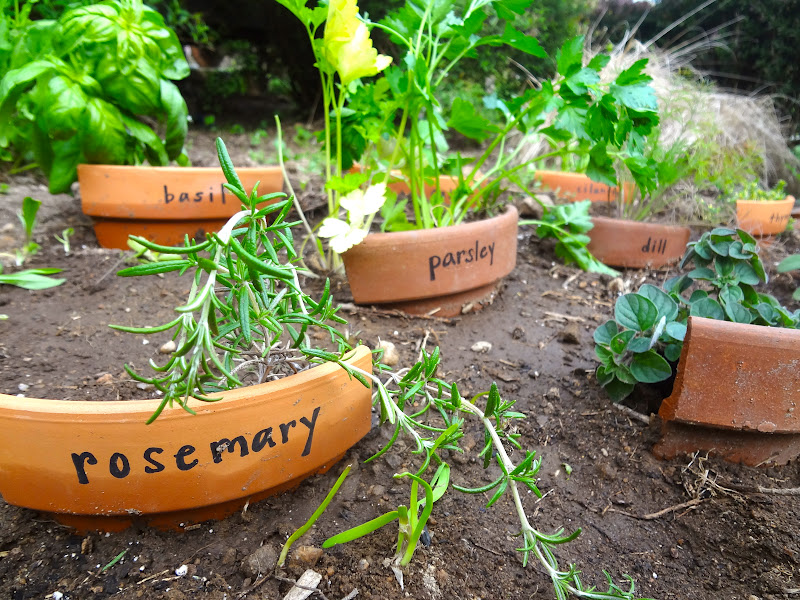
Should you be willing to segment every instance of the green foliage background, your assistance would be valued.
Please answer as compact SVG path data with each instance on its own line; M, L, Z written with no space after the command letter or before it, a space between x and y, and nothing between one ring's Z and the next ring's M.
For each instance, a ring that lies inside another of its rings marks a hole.
M658 46L667 49L733 20L739 20L721 30L732 34L724 40L728 48L717 48L698 54L693 65L723 88L739 90L743 92L761 92L776 95L776 102L782 113L791 117L793 130L797 132L800 127L800 62L796 59L800 44L800 0L718 0L687 20L659 41ZM628 0L600 0L597 10L598 16L605 11L597 32L606 31L611 41L619 41L627 28L633 27L646 10L651 9L636 35L637 39L646 41L702 4L696 0L662 0L653 6L648 3Z

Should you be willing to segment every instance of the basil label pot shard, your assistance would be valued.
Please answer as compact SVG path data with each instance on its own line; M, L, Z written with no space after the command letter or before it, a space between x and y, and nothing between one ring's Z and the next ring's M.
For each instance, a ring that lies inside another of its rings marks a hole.
M328 363L276 381L219 393L220 401L196 406L196 416L179 409L166 411L150 425L145 424L160 400L101 402L44 400L0 395L0 426L4 432L0 446L0 493L8 503L56 514L59 519L81 529L121 529L137 516L159 526L174 526L181 522L222 517L244 504L291 487L310 475L326 470L369 431L371 424L371 390L334 363ZM371 368L371 352L360 346L347 362L369 372Z
M221 168L94 165L78 165L78 175L83 213L93 217L98 242L102 247L128 249L128 235L137 235L161 245L170 246L183 244L184 236L204 238L205 232L218 231L230 217L241 209L241 201L223 187L225 179ZM259 195L282 191L282 174L279 167L254 167L236 170L243 184L249 190L259 181Z
M411 313L426 313L437 309L437 316L454 316L471 307L476 307L492 295L497 282L513 270L516 262L518 212L515 207L509 207L503 214L486 220L440 228L368 235L363 242L344 253L343 258L354 301L360 304L386 304Z

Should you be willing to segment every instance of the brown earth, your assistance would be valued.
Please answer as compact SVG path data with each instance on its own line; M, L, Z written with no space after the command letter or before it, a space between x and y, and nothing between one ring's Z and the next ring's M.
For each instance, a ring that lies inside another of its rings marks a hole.
M562 566L576 562L584 581L602 586L604 569L619 583L623 573L635 578L637 595L659 599L742 600L790 598L800 589L800 498L755 492L758 487L789 488L800 486L798 463L779 468L748 468L697 455L662 463L650 453L660 428L654 419L649 425L614 407L594 380L593 329L609 317L617 291L663 281L667 273L628 271L617 281L557 264L550 245L521 230L517 267L504 283L492 307L452 320L408 318L357 307L347 312L351 330L373 348L381 338L397 344L403 366L414 360L420 340L441 346L443 376L458 382L462 394L479 393L496 381L504 398L515 398L527 418L518 427L525 445L537 450L542 459L539 484L546 497L539 501L529 493L524 502L540 531L582 528L578 539L557 549ZM507 497L487 510L487 497L450 493L436 504L430 524L431 544L416 551L401 591L385 560L392 556L396 533L388 527L367 537L323 552L316 563L307 551L276 577L269 566L286 538L311 515L341 470L338 465L330 473L307 480L295 490L260 502L220 522L208 522L184 532L162 532L136 526L119 533L79 536L44 515L0 502L0 599L52 598L55 591L70 599L186 599L282 598L309 565L323 575L320 591L331 600L359 591L357 598L553 598L551 583L536 562L522 567L511 504ZM90 225L71 196L50 196L32 175L11 177L8 193L0 196L0 252L20 242L14 213L25 194L44 200L37 238L43 248L29 265L62 267L65 285L38 293L0 286L0 311L10 318L0 322L0 393L68 399L146 397L123 372L123 362L142 367L164 341L114 332L107 324L162 323L189 288L178 277L123 279L114 274L126 262L122 252L98 249ZM375 463L363 464L385 442L387 433L376 428L341 462L355 467L330 508L299 544L318 547L329 536L402 504L408 486L390 478L414 459L399 446ZM453 457L454 482L477 485L489 480L477 460ZM210 135L193 133L195 164L212 164ZM225 135L236 165L248 163L249 137ZM68 225L77 229L69 256L52 236ZM793 282L784 276L774 278L770 289L786 302ZM630 404L641 411L654 410L657 404L639 395ZM334 295L342 302L351 300L346 283L338 282ZM769 250L765 260L770 266L788 249L778 246ZM491 342L491 350L480 354L469 349L477 341ZM320 188L313 180L302 188L311 200ZM796 253L800 244L796 236L785 243ZM477 441L480 431L472 426L466 440ZM102 569L125 549L127 553L115 565ZM189 568L183 577L174 573L182 564Z

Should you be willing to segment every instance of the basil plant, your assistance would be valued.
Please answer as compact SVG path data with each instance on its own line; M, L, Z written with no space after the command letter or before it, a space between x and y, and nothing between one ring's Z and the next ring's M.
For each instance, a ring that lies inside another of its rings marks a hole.
M118 164L142 164L164 165L174 159L184 159L183 146L187 130L187 107L174 81L188 76L189 68L177 37L158 12L144 5L141 0L109 0L104 2L67 11L57 20L42 20L31 23L15 43L8 60L8 69L0 80L0 148L11 148L27 160L34 160L47 176L51 193L66 192L76 180L78 163Z
M756 240L746 231L717 228L703 234L698 241L690 243L680 265L681 270L691 263L694 268L666 281L662 289L646 283L637 292L623 295L616 302L613 319L602 324L594 333L595 351L600 363L596 372L597 379L614 401L621 401L632 392L636 383L656 383L667 379L673 374L672 365L680 357L689 315L739 323L800 329L800 308L792 313L771 295L756 291L755 286L769 279L760 259Z

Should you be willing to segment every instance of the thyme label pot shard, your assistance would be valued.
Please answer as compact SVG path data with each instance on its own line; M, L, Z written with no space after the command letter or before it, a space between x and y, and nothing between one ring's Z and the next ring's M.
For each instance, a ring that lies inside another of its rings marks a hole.
M196 416L181 410L167 411L149 426L145 423L161 401L157 400L102 402L26 399L0 394L0 425L4 433L0 442L0 493L8 503L56 514L63 521L84 528L117 529L129 524L132 517L141 515L159 525L173 526L185 521L224 517L244 504L291 487L312 474L326 470L369 431L371 424L371 390L334 363L328 363L279 380L219 393L221 400L196 407ZM372 353L360 346L348 362L370 373ZM70 520L71 515L107 518Z
M656 454L665 458L671 458L682 452L711 451L729 460L754 465L766 462L783 464L800 454L800 330L734 323L691 316L672 395L663 401L659 414L664 421L663 437L655 447Z
M786 230L796 199L792 196L788 196L782 201L760 201L736 200L738 226L754 235L776 235Z
M345 268L355 302L362 304L421 301L422 310L406 303L402 307L409 312L425 312L441 306L438 316L452 316L461 312L461 307L471 301L470 290L478 297L491 292L493 285L513 270L516 262L518 211L512 206L499 216L484 220L450 227L368 235L363 242L343 254ZM456 304L447 297L458 295Z
M164 246L175 246L183 243L185 235L202 238L205 232L218 231L241 207L241 201L222 186L226 179L219 167L163 167L96 165L78 165L82 211L93 218L99 244L104 247L127 249L128 235L139 235ZM254 167L237 169L241 182L249 190L259 181L258 191L260 195L282 191L282 173L279 167Z
M593 255L605 264L619 267L640 268L658 268L678 262L683 254L690 239L691 231L688 227L665 225L594 216L592 220L594 226L588 233L591 239L588 248Z

